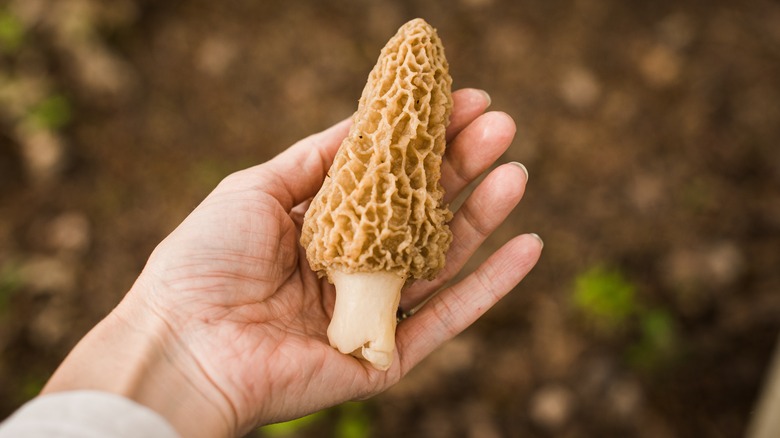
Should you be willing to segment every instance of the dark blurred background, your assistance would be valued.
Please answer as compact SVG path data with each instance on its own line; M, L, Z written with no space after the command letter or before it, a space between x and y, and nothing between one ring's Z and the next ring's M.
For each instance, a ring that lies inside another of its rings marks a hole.
M228 173L267 160L297 140L351 115L381 47L407 19L423 17L437 28L446 48L455 87L484 87L493 97L492 109L507 112L518 122L518 136L501 161L517 160L529 167L530 179L524 202L476 255L471 267L516 233L539 232L546 244L540 264L519 287L476 325L431 356L395 388L367 402L340 406L297 422L258 431L257 436L593 437L734 437L746 431L767 371L780 327L780 6L776 1L467 0L449 1L302 1L0 0L0 419L36 393L75 342L119 301L137 276L155 245Z

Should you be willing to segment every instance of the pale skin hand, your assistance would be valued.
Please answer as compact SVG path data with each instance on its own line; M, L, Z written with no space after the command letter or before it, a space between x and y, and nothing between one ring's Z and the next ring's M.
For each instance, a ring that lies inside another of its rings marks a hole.
M401 306L408 310L434 295L415 314L398 325L396 358L387 372L377 371L367 363L329 347L326 332L334 302L334 288L311 271L299 242L301 223L308 201L317 191L349 126L347 121L302 140L269 162L228 176L154 252L139 278L120 305L78 344L45 387L43 393L79 389L94 389L119 393L159 411L184 436L235 436L248 432L254 426L294 418L347 400L367 398L390 387L437 347L465 329L522 280L539 258L543 243L532 234L514 237L456 285L441 289L462 267L479 246L521 200L527 177L522 168L511 163L498 166L477 186L450 223L454 238L445 269L436 280L415 283L403 292ZM454 93L454 108L448 133L448 147L441 175L448 203L485 170L508 148L516 129L511 117L501 112L484 113L490 101L485 93L467 88Z

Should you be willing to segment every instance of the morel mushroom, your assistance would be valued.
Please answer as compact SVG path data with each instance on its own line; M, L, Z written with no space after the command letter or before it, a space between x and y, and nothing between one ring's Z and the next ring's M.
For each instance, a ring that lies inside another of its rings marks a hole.
M384 47L363 91L350 131L341 145L322 187L305 215L301 240L312 268L336 286L336 302L328 333L330 344L342 352L365 358L377 369L386 370L392 363L395 346L396 311L399 303L401 288L412 279L432 279L443 266L452 237L447 223L453 215L443 203L444 191L440 184L440 169L445 148L445 133L452 105L451 82L442 44L435 30L422 19L415 19L403 25Z

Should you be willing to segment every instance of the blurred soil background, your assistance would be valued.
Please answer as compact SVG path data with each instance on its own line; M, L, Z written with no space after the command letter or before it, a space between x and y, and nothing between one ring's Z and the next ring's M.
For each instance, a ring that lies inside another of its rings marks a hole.
M267 160L297 140L351 115L381 47L402 23L419 15L437 27L447 52L455 87L480 87L492 94L492 109L507 112L518 122L518 136L501 161L520 160L531 175L523 203L477 255L471 267L516 233L537 232L546 240L541 262L525 281L480 322L430 357L396 387L370 401L343 405L299 421L258 431L256 436L417 437L740 437L749 424L780 328L780 4L773 1L466 0L450 1L301 1L1 0L0 5L0 419L35 395L75 342L119 301L139 273L151 251L226 174Z

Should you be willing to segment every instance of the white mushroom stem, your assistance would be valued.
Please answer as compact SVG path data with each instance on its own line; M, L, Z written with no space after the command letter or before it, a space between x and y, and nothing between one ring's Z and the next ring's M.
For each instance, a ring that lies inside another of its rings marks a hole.
M400 291L405 282L405 278L393 272L345 273L334 269L328 273L336 288L336 299L334 311L328 330L328 337L331 345L343 353L363 357L379 370L387 370L392 363L395 345L396 314L400 299Z

